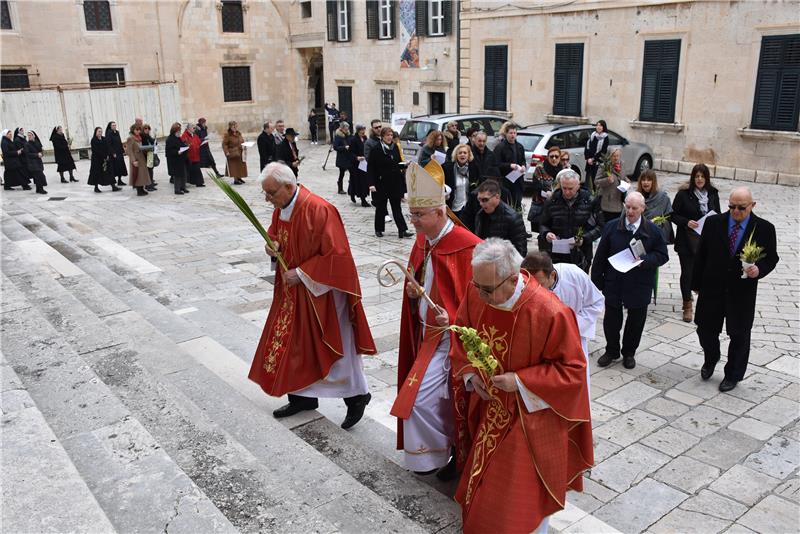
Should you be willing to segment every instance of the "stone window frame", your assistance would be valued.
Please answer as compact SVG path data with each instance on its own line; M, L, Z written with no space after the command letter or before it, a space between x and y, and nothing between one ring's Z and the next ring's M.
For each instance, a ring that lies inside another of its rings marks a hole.
M638 80L639 86L634 113L635 117L628 122L630 127L657 131L661 133L678 133L684 130L683 116L684 112L684 100L686 96L687 67L689 62L687 55L692 47L691 32L684 27L671 30L640 31L636 37L636 48L637 54L635 58L636 71L634 73L634 79ZM678 80L676 88L674 122L670 123L643 121L639 120L639 104L641 100L641 82L644 70L644 58L645 42L651 40L669 40L672 39L681 39L678 70Z
M83 67L86 73L87 86L91 84L89 77L89 71L92 69L121 69L125 79L122 84L123 85L110 86L102 88L93 88L92 90L120 88L126 87L128 82L130 81L129 76L129 65L125 63L111 63L107 64L93 63L84 63Z
M78 17L80 21L82 36L118 36L119 22L117 10L118 0L108 0L111 20L111 30L88 30L86 24L84 9L84 0L75 0L76 8L78 12Z
M18 22L15 15L16 10L16 6L12 6L13 3L12 0L2 0L6 7L8 11L9 18L10 28L4 28L0 29L3 33L10 34L15 33L19 33L18 28Z
M444 8L444 0L428 0L428 21L427 36L432 37L438 37L445 36L444 19L445 19ZM434 14L435 9L434 6L438 7L438 13ZM434 31L436 28L438 24L438 31Z
M380 114L382 122L390 122L392 113L394 113L396 107L395 104L395 87L391 86L387 86L383 87L379 87L379 94ZM385 96L390 94L392 96L386 100ZM388 115L384 113L388 108L389 110Z
M301 19L307 19L313 17L313 6L311 0L303 0L299 2L301 10L300 11L301 15Z
M255 76L254 71L254 66L252 63L234 62L229 63L222 63L219 65L220 73L220 86L222 106L231 106L252 105L255 101L255 91L254 80ZM243 100L225 101L225 95L224 78L222 74L224 68L228 68L231 67L245 67L249 69L250 100Z

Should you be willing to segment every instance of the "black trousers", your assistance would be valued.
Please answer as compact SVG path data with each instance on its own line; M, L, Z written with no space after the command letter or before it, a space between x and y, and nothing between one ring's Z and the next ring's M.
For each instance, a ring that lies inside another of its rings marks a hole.
M511 199L511 207L515 209L516 211L521 212L522 207L523 187L523 178L521 177L514 182L512 182L506 178L503 178L502 184L509 192Z
M343 182L345 174L348 170L343 168L339 168L339 176L337 182L338 190L336 191L342 191L343 189Z
M695 320L699 341L704 353L704 360L707 365L714 365L719 361L721 352L719 338L724 320L729 339L728 358L724 371L725 378L736 381L743 380L749 359L751 331L754 318L755 302L755 294L751 299L747 296L735 295L728 293L721 295L704 295L702 291L698 298Z
M694 255L688 254L679 254L680 267L681 271L680 276L680 287L682 298L685 301L692 300L691 281L694 262Z
M309 406L318 404L318 399L314 397L309 397L292 394L288 394L288 399L291 404L299 403L303 405ZM361 400L363 396L361 395L355 395L357 396L343 398L345 405L349 407L357 401Z
M408 230L402 211L401 204L401 197L397 196L387 196L383 193L376 191L372 196L375 207L375 213L374 224L376 232L384 232L385 228L385 217L388 213L387 208L387 200L391 207L393 217L399 233Z
M590 191L594 191L594 179L598 168L597 164L589 166L588 164L585 168L585 172L586 174L585 179L581 185L582 188Z
M318 133L317 126L315 125L311 125L310 123L309 128L310 128L310 132L311 142L317 142L318 140Z
M185 172L182 176L172 177L172 179L174 186L174 192L177 193L186 190L186 175Z
M627 319L625 323L621 348L620 344L620 333L623 323L623 308L610 306L606 304L603 322L604 333L606 340L606 353L612 356L622 355L623 356L634 356L639 345L646 320L648 307L627 309Z

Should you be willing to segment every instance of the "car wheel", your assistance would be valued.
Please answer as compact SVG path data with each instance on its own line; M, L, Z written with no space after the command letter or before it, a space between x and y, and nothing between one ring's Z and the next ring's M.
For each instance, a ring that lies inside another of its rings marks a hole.
M638 177L644 172L652 168L652 158L646 154L641 156L637 162L635 169L634 168L633 180L638 180Z

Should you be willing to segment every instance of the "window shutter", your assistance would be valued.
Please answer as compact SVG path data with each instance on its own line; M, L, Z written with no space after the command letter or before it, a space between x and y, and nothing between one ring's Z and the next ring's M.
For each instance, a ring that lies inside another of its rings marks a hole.
M416 36L427 36L428 20L428 4L427 0L416 0Z
M346 0L347 4L346 20L347 30L347 38L345 41L352 41L352 18L353 0Z
M660 40L658 41L646 41L645 45L639 118L643 121L664 122L674 122L675 107L681 40Z
M452 33L453 19L453 4L452 0L443 0L442 4L443 22L443 31L444 35L449 35Z
M378 27L379 23L379 16L378 12L379 6L378 0L366 0L366 11L367 33L367 39L379 39L379 31Z
M326 3L327 36L327 41L337 41L337 25L336 2L335 0L327 0Z
M553 114L560 115L580 116L581 110L582 75L583 67L583 43L570 43L568 44L556 44L554 78L554 93Z
M397 19L399 15L398 4L398 0L391 0L390 4L391 6L391 10L390 38L395 39L397 36Z
M751 124L752 128L786 131L796 131L798 127L798 117L800 113L800 35L764 36L762 40Z
M508 47L504 45L485 46L484 90L484 109L506 111L507 62L507 57Z

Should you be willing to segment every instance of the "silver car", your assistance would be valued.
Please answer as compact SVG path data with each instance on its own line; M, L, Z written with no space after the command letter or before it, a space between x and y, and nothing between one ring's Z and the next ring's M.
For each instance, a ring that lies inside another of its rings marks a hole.
M497 141L496 135L502 125L508 119L500 116L481 114L440 114L436 115L427 115L415 117L408 119L399 134L404 157L415 160L421 145L430 131L435 129L440 131L444 131L448 122L457 121L459 130L462 134L461 142L468 141L463 136L469 128L475 127L485 131L487 135L487 145L491 150L496 145Z
M595 129L594 125L571 125L546 123L528 126L518 131L517 141L525 147L526 159L531 164L531 169L546 159L548 149L553 146L558 146L562 151L570 152L570 163L577 166L583 175L585 167L584 150L591 135ZM635 180L644 171L651 168L653 163L653 149L645 144L630 141L615 132L608 130L609 141L608 148L608 154L619 147L623 150L621 160L625 174ZM532 183L532 172L528 172L524 177L526 186Z

